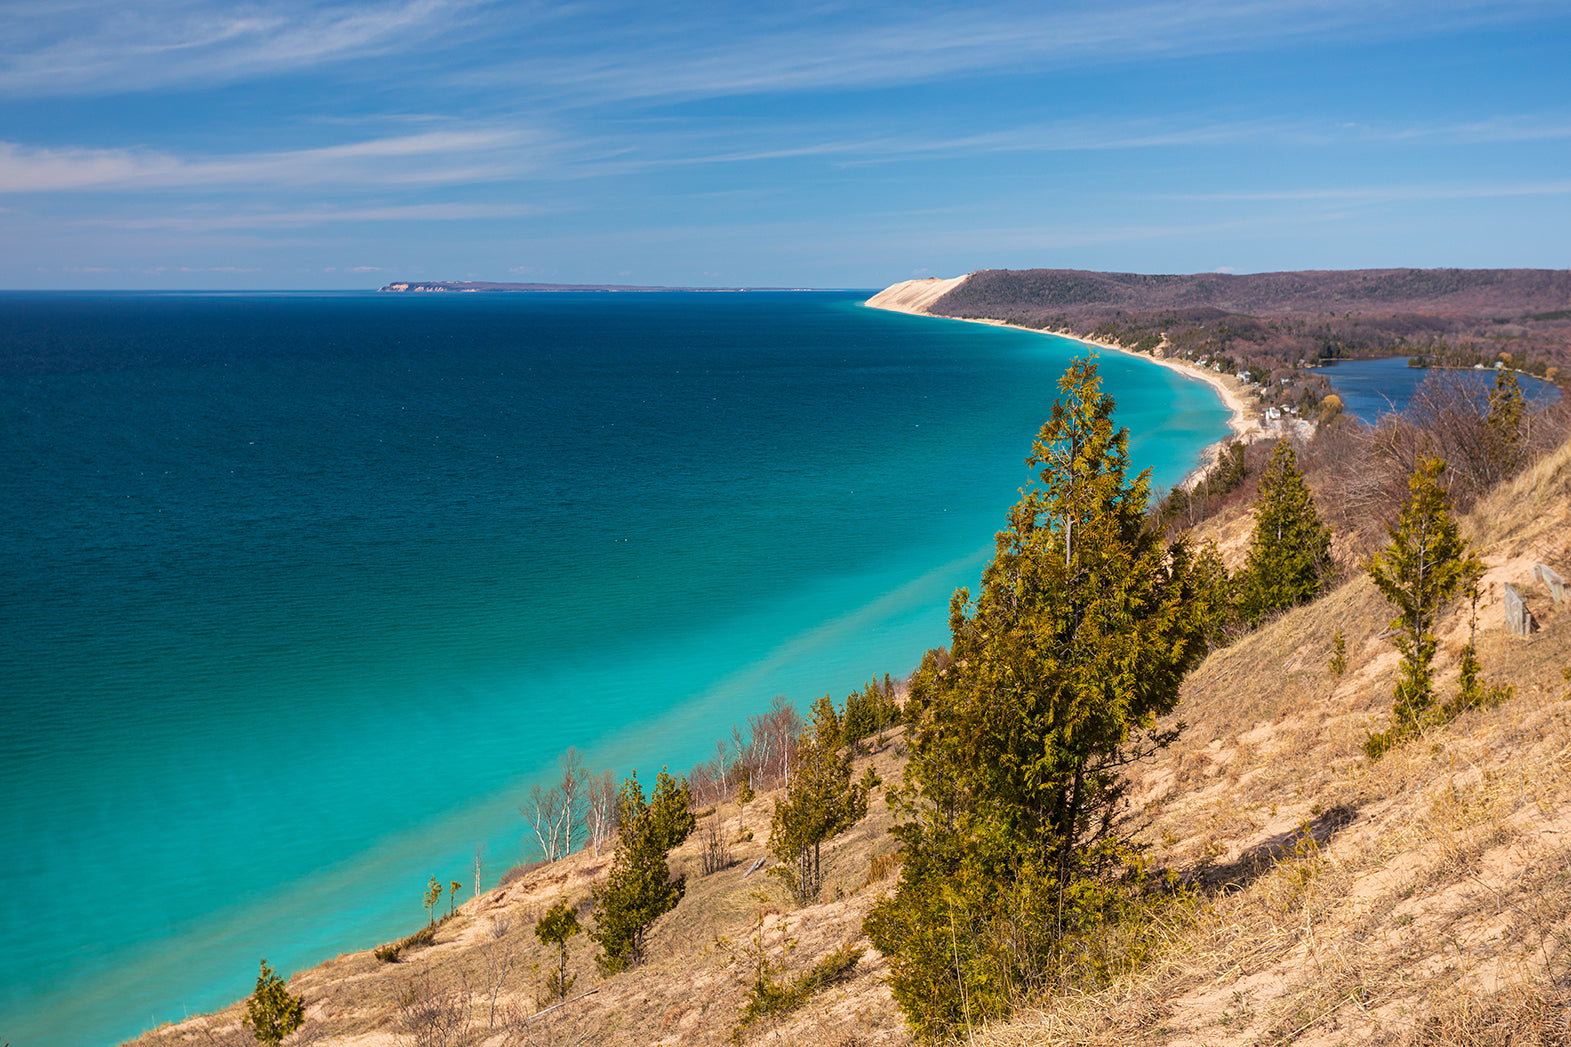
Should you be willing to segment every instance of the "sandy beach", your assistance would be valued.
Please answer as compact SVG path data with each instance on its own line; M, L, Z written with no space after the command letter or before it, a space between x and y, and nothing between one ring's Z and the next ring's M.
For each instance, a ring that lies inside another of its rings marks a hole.
M968 275L952 278L929 278L902 282L885 289L866 301L866 306L892 311L962 321L1063 337L1103 350L1133 356L1169 369L1189 379L1206 383L1214 389L1230 412L1229 425L1234 434L1232 438L1216 442L1204 449L1202 462L1183 480L1181 486L1188 487L1201 480L1214 465L1224 447L1235 440L1252 441L1268 435L1260 424L1258 411L1245 399L1238 379L1186 361L1135 352L1114 343L1091 338L1066 330L1032 328L993 319L949 317L932 313L929 307L945 294L964 283Z

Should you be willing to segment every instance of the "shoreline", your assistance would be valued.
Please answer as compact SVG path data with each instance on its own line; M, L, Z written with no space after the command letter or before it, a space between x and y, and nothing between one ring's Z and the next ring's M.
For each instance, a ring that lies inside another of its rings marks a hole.
M864 306L882 310L1010 329L1065 338L1095 348L1135 357L1168 369L1190 380L1199 381L1211 386L1230 413L1228 424L1233 436L1209 444L1201 452L1201 462L1188 472L1175 488L1189 489L1202 480L1216 464L1223 450L1233 442L1251 442L1270 436L1258 421L1258 414L1236 387L1237 380L1190 362L1136 352L1115 343L1077 334L1070 331L1030 327L990 318L951 317L931 312L929 306L945 294L964 283L968 275L956 278L915 280L893 285L863 302Z

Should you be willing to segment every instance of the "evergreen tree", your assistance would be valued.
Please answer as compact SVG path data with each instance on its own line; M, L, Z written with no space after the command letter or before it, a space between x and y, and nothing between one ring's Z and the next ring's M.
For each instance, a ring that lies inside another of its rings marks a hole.
M810 741L814 744L831 749L838 749L843 741L842 721L835 709L831 697L827 694L814 702L810 711Z
M692 810L692 796L687 778L675 779L664 766L658 776L649 807L649 814L655 843L663 852L671 850L685 841L696 827L696 818Z
M876 678L859 692L854 692L847 697L842 725L842 743L855 742L879 732L899 721L900 711L894 699L894 687L889 675L885 674L881 682Z
M564 1000L576 979L576 975L567 975L567 942L582 931L575 911L564 899L559 901L544 914L536 924L535 935L542 944L554 945L558 948L559 958L557 970L547 977L546 990L549 999Z
M304 1023L304 997L290 995L283 979L276 975L264 958L260 963L260 971L254 993L248 998L242 1024L250 1029L258 1044L276 1045Z
M799 904L806 905L817 897L823 885L822 844L866 816L867 792L851 783L851 762L849 752L843 753L833 743L836 735L820 726L799 741L797 762L785 798L777 803L771 823L770 849L779 864L769 874L783 879Z
M1420 459L1409 481L1409 496L1396 525L1387 525L1391 543L1366 568L1375 585L1399 612L1390 624L1401 661L1395 690L1392 725L1388 731L1370 737L1365 750L1374 759L1391 746L1424 728L1434 699L1432 665L1438 642L1434 629L1439 612L1457 595L1474 584L1482 572L1482 564L1472 555L1449 513L1447 494L1439 479L1446 466L1442 459L1428 457Z
M1211 570L1201 570L1183 538L1166 547L1145 522L1149 477L1128 478L1127 430L1114 430L1112 398L1102 395L1094 361L1076 361L1060 382L1061 395L1027 459L1040 478L1011 510L975 602L961 589L951 603L951 652L929 652L915 678L906 707L911 755L898 803L910 819L894 830L904 844L902 876L894 896L876 905L865 925L875 945L891 959L891 988L913 1026L932 1035L1006 1012L1017 991L1042 984L1075 941L1090 941L1105 913L1106 872L1128 860L1112 831L1123 789L1120 768L1170 743L1178 731L1159 731L1155 721L1176 706L1181 679L1205 652L1207 623L1223 610Z
M1496 371L1494 386L1488 395L1486 421L1495 456L1502 475L1512 473L1521 462L1525 406L1517 377L1513 371L1503 368Z
M662 770L655 792L655 803L647 803L635 773L624 782L618 798L618 843L609 876L594 892L596 926L588 935L603 948L595 963L606 977L642 962L647 929L660 916L674 908L685 892L685 877L673 877L666 862L667 851L681 843L694 826L694 816L684 805L690 799L686 781L677 782Z
M1241 613L1253 625L1273 611L1289 608L1311 600L1320 590L1330 565L1330 533L1320 520L1290 444L1284 440L1278 444L1262 476L1255 508L1256 520L1248 560L1240 581Z
M743 766L737 792L738 816L738 840L742 839L744 828L746 806L754 800L755 794L751 786L751 774L748 768Z

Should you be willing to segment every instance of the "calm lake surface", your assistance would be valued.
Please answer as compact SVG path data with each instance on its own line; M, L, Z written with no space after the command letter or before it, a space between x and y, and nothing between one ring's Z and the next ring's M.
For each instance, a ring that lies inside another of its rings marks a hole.
M1457 376L1459 380L1478 383L1482 387L1492 387L1496 377L1494 370L1445 370L1408 367L1406 356L1376 360L1342 361L1325 365L1326 375L1338 391L1347 412L1372 425L1382 414L1402 412L1424 378L1436 375ZM1520 373L1518 381L1525 400L1538 408L1557 401L1561 394L1554 384Z
M528 854L516 805L569 744L616 773L682 770L710 754L714 740L782 693L804 706L826 691L840 699L878 673L906 674L927 647L947 642L946 604L955 587L974 584L1026 474L1022 462L1079 344L1039 334L867 310L846 293L494 295L0 294L0 522L9 544L0 572L0 853L0 923L13 932L0 957L0 1037L20 1047L103 1045L248 994L263 955L284 973L407 933L424 920L420 894L429 877L470 883L472 854L484 843L487 883ZM1100 362L1137 464L1170 486L1225 432L1226 413L1207 386L1115 353Z

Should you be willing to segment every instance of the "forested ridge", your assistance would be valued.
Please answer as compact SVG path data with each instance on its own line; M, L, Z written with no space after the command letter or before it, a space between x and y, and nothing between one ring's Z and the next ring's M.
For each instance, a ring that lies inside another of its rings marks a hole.
M1156 275L1045 269L977 271L927 308L933 315L993 320L1112 342L1132 350L1185 359L1228 373L1247 373L1273 400L1309 410L1331 391L1314 367L1331 360L1407 356L1416 364L1443 366L1492 366L1502 358L1518 370L1552 380L1571 371L1571 270L1396 269L1228 274Z

